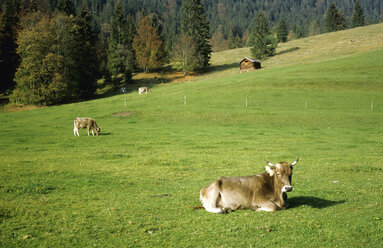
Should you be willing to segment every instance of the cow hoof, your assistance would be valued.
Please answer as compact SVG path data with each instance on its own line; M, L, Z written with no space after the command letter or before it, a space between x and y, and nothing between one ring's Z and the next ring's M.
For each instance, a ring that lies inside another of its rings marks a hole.
M217 214L227 214L227 212L228 214L227 209L223 209Z
M218 213L220 214L228 214L234 211L230 208L225 208L221 210L222 211Z

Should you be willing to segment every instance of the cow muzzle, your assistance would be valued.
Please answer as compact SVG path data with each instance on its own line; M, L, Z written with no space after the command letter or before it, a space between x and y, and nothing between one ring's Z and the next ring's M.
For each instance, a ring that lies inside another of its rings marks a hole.
M283 186L282 191L283 192L290 192L294 189L293 188L292 186L285 186L287 185Z

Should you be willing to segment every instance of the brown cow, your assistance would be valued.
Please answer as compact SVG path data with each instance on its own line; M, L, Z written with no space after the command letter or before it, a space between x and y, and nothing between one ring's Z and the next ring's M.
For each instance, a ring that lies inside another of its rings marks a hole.
M74 135L80 136L78 130L80 128L87 128L88 132L88 137L90 134L90 130L92 131L92 135L94 135L94 131L98 137L100 130L100 129L97 125L96 121L94 119L90 118L80 118L76 117L74 120Z
M274 165L266 160L269 166L266 166L266 171L252 176L226 177L220 177L211 184L203 188L200 192L200 199L206 211L214 213L225 213L233 210L242 209L252 209L255 211L274 211L284 209L286 208L287 192L292 191L291 180L293 167L298 161L298 159L292 163L284 162L280 162Z

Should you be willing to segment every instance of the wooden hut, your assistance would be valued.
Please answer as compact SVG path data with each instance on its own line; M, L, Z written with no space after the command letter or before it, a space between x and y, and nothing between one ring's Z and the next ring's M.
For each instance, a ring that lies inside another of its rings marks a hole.
M251 70L260 69L261 67L261 61L256 60L245 57L240 62L240 72L246 72Z

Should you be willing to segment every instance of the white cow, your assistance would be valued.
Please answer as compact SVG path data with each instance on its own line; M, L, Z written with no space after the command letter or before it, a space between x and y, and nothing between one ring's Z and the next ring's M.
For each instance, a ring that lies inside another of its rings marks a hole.
M144 91L146 95L149 91L150 94L151 90L147 87L141 87L137 90L139 91L139 95L141 95Z

